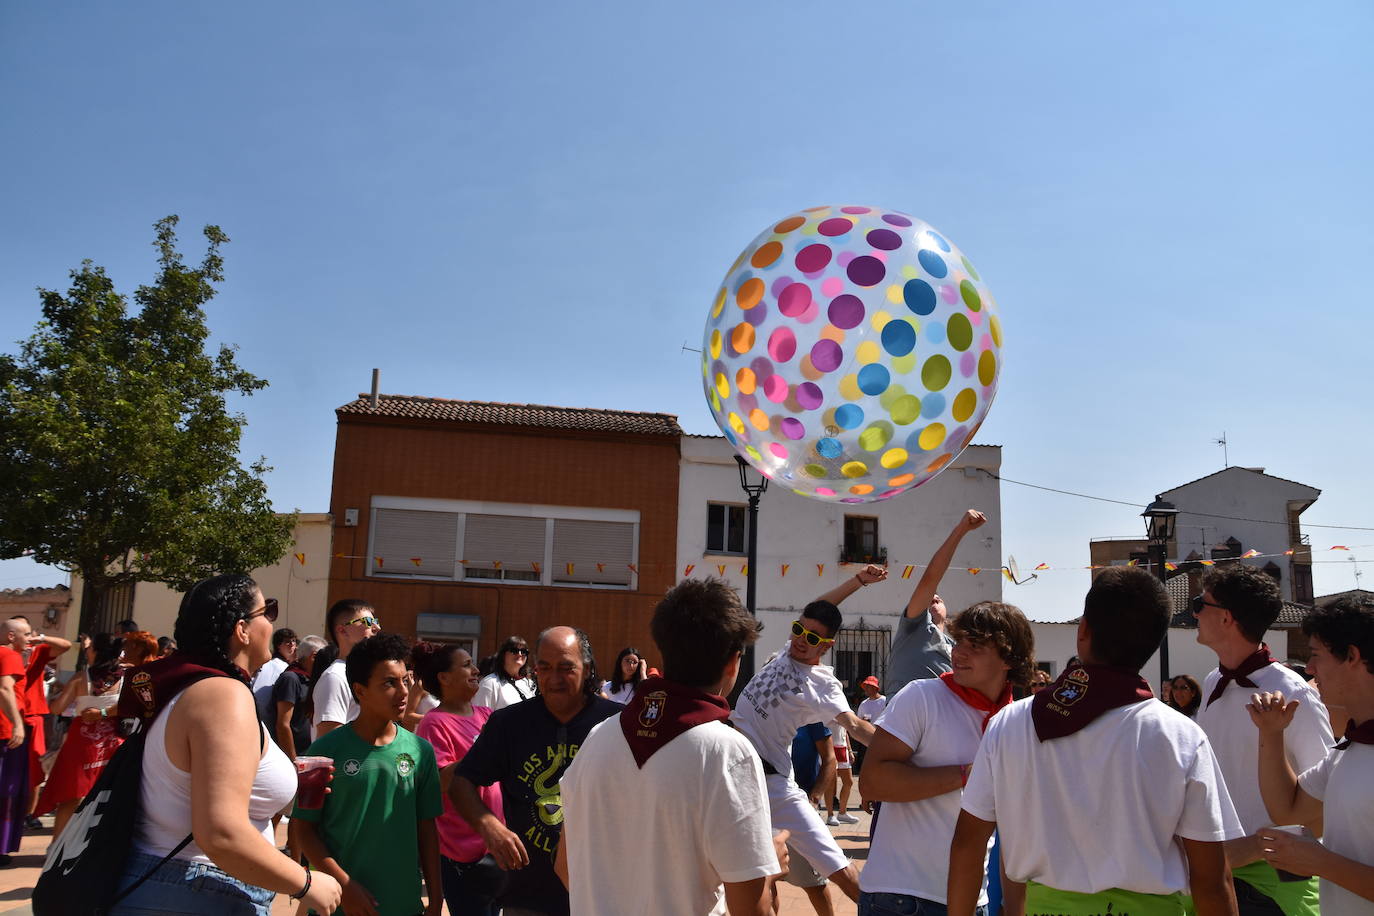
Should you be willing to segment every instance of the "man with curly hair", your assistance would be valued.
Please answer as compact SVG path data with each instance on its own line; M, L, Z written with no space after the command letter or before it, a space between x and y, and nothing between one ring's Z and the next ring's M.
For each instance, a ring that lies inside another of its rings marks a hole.
M1282 605L1278 584L1271 576L1252 566L1236 563L1214 569L1203 581L1203 594L1193 602L1198 624L1198 642L1216 652L1219 666L1206 676L1196 720L1211 741L1245 836L1227 844L1227 854L1233 873L1240 916L1266 916L1277 908L1288 916L1317 916L1319 896L1316 880L1280 872L1262 858L1258 832L1275 825L1265 809L1259 785L1257 748L1247 706L1254 692L1278 692L1301 703L1290 727L1282 734L1286 757L1297 773L1319 764L1334 741L1327 712L1317 692L1271 654L1263 641L1265 631L1276 621Z
M859 913L907 912L915 901L923 912L944 908L949 865L946 856L929 854L931 849L944 849L953 836L960 808L961 791L988 721L1012 700L1012 685L1027 685L1034 669L1034 639L1028 620L1016 606L984 601L965 610L950 622L952 670L935 679L912 680L889 702L879 719L859 782L863 797L884 803L865 868L860 875ZM978 906L987 906L985 887L979 893Z

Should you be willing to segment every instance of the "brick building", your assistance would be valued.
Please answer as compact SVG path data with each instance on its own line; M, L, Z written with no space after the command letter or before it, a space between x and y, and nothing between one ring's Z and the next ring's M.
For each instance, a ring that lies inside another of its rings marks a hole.
M672 415L380 395L362 397L339 408L331 503L334 531L328 602L355 596L373 603L389 631L463 643L485 656L511 633L532 640L541 629L556 624L576 625L588 632L602 669L628 644L655 656L647 622L657 600L674 584L681 429Z

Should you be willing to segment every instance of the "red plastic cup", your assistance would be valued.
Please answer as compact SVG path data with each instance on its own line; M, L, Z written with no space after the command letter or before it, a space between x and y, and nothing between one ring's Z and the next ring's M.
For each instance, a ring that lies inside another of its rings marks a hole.
M334 762L332 758L317 756L298 756L295 761L298 777L297 805L303 809L320 809L323 805Z

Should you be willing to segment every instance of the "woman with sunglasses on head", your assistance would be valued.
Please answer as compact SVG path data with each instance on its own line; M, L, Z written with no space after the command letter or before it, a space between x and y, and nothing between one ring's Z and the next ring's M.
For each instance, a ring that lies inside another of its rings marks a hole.
M1180 675L1173 678L1171 682L1171 698L1168 705L1191 718L1195 718L1200 707L1201 699L1201 688L1199 682L1194 678L1188 675Z
M128 672L118 712L120 718L136 718L147 732L142 769L142 805L131 840L133 848L119 883L121 897L109 911L110 916L132 916L154 912L195 913L199 916L269 916L275 894L285 893L321 914L333 913L342 897L338 883L325 872L309 872L276 849L270 819L290 803L298 784L294 767L261 724L249 685L249 676L269 659L278 602L264 598L256 583L246 575L222 575L201 581L183 597L175 626L178 652Z
M601 696L626 706L632 697L636 686L647 677L647 663L642 653L632 647L625 647L618 655L611 679L601 683Z
M517 635L507 638L498 651L493 672L482 678L472 702L474 706L485 706L495 711L520 702L534 695L534 686L529 677L528 650L525 640Z

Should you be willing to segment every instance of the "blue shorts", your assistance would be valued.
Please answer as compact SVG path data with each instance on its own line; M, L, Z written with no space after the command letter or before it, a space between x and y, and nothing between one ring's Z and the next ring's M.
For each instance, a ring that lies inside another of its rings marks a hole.
M169 914L195 914L199 916L269 916L275 892L247 884L230 876L212 864L172 858L109 911L109 916L165 916ZM163 856L136 851L130 855L119 883L120 893L155 867Z

